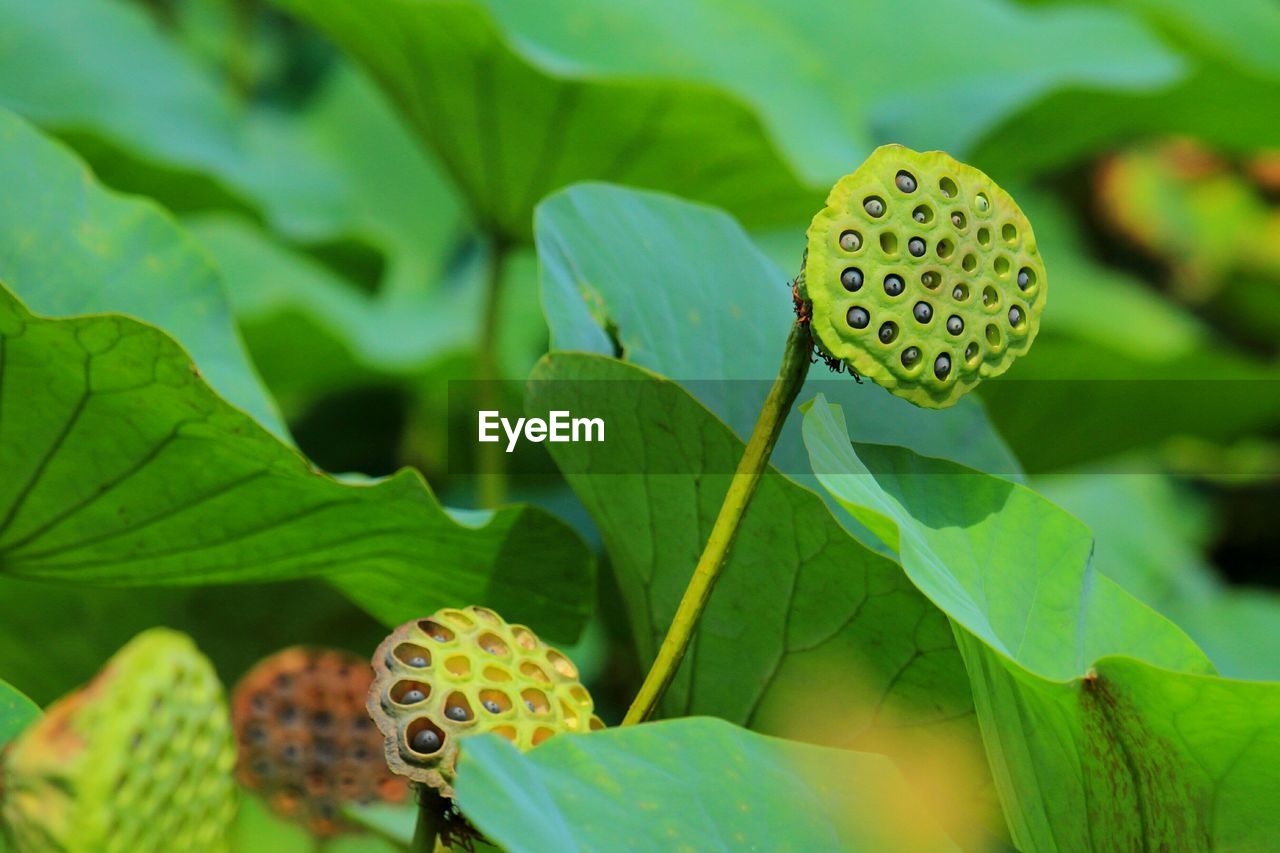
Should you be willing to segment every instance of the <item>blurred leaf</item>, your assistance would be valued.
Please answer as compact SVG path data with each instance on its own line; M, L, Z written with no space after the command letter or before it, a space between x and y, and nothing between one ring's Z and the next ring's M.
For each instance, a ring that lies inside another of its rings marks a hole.
M725 213L669 197L604 185L581 185L557 194L538 207L537 243L542 272L543 303L551 329L553 349L613 354L615 340L626 360L676 380L741 436L748 435L779 365L789 326L794 322L789 281L799 270L801 242L797 242L794 270L779 270ZM1018 464L989 423L980 405L971 399L944 411L924 411L870 384L860 385L815 367L804 393L822 392L859 408L858 440L899 445L1012 476L1018 473ZM801 480L809 473L797 418L792 418L773 455L774 466Z
M104 650L117 648L148 627L165 626L186 632L207 652L225 684L233 684L253 663L282 647L301 643L346 648L366 656L385 635L385 628L322 581L297 581L267 585L236 585L200 588L96 588L64 583L36 583L0 575L0 674L41 704L46 704L92 678L105 656Z
M485 229L514 241L529 238L531 209L544 194L583 178L602 178L672 190L727 206L755 222L789 221L816 206L821 194L798 183L753 112L722 91L675 81L641 82L600 75L580 66L570 68L502 30L482 4L457 0L405 3L394 0L372 0L357 10L341 0L279 0L280 4L321 28L364 64L391 95L426 145L441 159Z
M450 243L467 230L457 199L437 168L423 154L379 92L362 76L339 62L307 105L294 113L234 101L206 71L185 54L136 5L115 0L68 0L55 4L0 0L6 27L0 35L0 102L71 142L110 186L154 196L175 211L226 209L258 213L277 230L306 243L358 240L387 256L387 288L412 290L433 283L447 259Z
M40 708L24 695L4 681L0 679L0 750L40 714Z
M464 751L465 769L458 781L458 802L469 818L489 837L511 851L619 849L764 849L780 851L828 849L954 850L889 762L878 756L806 746L759 736L714 719L688 719L605 731L589 735L558 737L524 756L502 740L488 736L469 740Z
M763 479L700 624L695 643L661 702L664 716L713 715L763 732L824 744L888 752L908 765L926 751L969 750L974 771L951 796L968 799L979 796L985 780L967 683L944 617L915 591L896 564L853 540L816 494L773 471ZM558 353L547 356L531 375L526 410L532 416L559 409L603 418L611 429L604 444L555 444L548 447L571 485L599 526L624 599L642 665L652 662L717 514L744 446L723 423L677 385L632 365L596 355Z
M256 376L237 337L228 302L206 254L160 208L145 200L123 197L101 187L78 159L10 113L0 110L0 269L0 282L15 292L37 312L51 317L119 311L166 329L180 342L216 390L280 437L288 434Z
M989 171L1007 186L1011 180L1059 169L1084 161L1118 144L1146 136L1188 135L1229 151L1244 152L1272 144L1280 137L1280 122L1274 110L1259 107L1280 100L1280 82L1215 65L1203 65L1170 83L1147 91L1067 90L1053 93L1031 107L992 126L969 150L969 160Z
M1192 0L1095 0L1098 4L1131 11L1149 23L1172 43L1189 53L1213 59L1225 65L1235 65L1256 73L1280 78L1280 7L1270 0L1234 0L1226 7L1217 7ZM1072 0L1061 5L1076 5L1080 0Z
M731 4L702 0L613 0L590 3L568 0L531 4L517 0L486 0L496 17L518 43L553 67L613 77L687 79L716 86L753 107L798 177L821 190L855 167L879 141L897 141L920 149L938 147L961 153L989 127L1057 90L1085 87L1106 91L1142 91L1172 81L1182 68L1178 60L1130 16L1108 9L1074 8L1035 10L1002 0L874 0L853 6L841 0L748 0ZM681 189L679 194L721 204L750 225L762 222L739 207Z
M0 486L0 571L19 577L126 586L242 582L325 576L382 621L393 624L447 604L485 603L554 637L575 638L593 601L591 558L580 540L563 524L537 509L509 508L456 521L443 509L417 473L406 469L389 479L348 486L327 477L214 394L198 377L187 355L161 331L117 315L58 320L35 318L5 291L0 291L0 341L3 345L0 445L6 475Z
M1278 367L1260 362L1235 349L1197 319L1130 276L1096 263L1061 206L1042 194L1029 192L1018 195L1035 227L1053 288L1036 345L1008 374L982 385L980 392L990 414L1027 469L1038 472L1057 470L1156 444L1172 436L1188 434L1210 439L1228 440L1280 422L1280 397L1269 390L1280 377Z
M1015 844L1024 849L1088 849L1100 839L1120 849L1147 846L1187 849L1263 847L1280 829L1275 812L1264 807L1280 780L1280 684L1236 682L1210 675L1208 661L1182 633L1090 566L1091 539L1085 526L1025 488L940 461L921 458L904 451L851 445L840 410L818 397L806 414L805 435L819 480L849 509L895 544L908 576L951 618L968 669L984 737Z

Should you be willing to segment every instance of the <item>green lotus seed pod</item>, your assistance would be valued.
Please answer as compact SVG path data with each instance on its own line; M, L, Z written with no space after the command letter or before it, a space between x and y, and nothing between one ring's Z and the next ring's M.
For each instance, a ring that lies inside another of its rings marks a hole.
M143 632L120 650L89 684L52 705L44 716L11 744L4 757L2 814L8 832L18 851L118 851L225 850L226 834L237 808L232 773L235 755L223 692L212 666L185 635L162 628Z
M1048 293L1045 272L1031 227L1014 200L983 173L940 152L920 153L898 145L880 146L856 171L837 182L809 229L804 270L797 283L802 302L811 303L811 334L821 352L918 405L936 408L949 407L982 379L1000 374L1033 343Z
M378 647L373 659L375 678L368 697L368 710L384 736L387 762L394 772L438 790L444 797L452 797L460 738L489 731L507 738L522 750L532 748L558 733L598 730L605 725L593 713L593 700L578 679L577 669L566 656L542 642L527 626L510 625L488 608L471 606L463 609L442 609L429 618L402 624Z
M364 706L374 675L367 661L346 651L292 646L258 662L241 680L232 695L232 719L239 748L237 777L244 786L262 796L276 814L306 826L311 833L322 838L359 830L340 816L344 803L404 802L409 792L406 780L391 773L383 757L382 738Z

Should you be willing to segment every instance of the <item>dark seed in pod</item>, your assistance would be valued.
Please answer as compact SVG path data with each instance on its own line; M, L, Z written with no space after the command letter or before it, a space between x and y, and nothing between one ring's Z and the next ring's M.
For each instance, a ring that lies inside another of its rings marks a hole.
M921 281L924 286L932 290L936 288L940 282L940 277L938 273L931 271L927 271L921 275Z
M948 331L951 335L958 335L962 333L964 328L964 321L957 315L952 315L948 318L946 326Z
M884 289L886 293L891 296L896 296L902 293L904 289L904 283L902 278L895 274L888 274L884 280Z
M403 694L400 700L400 704L415 704L425 700L426 696L421 690L415 688L408 691Z
M908 242L908 248L910 253L916 257L920 257L924 255L926 250L926 245L924 239L917 237L913 237Z
M977 355L979 350L977 342L972 342L966 347L965 355L966 360L972 360Z
M1022 322L1022 312L1016 305L1010 308L1008 316L1010 324L1015 327L1019 326Z
M949 375L951 368L951 361L948 354L944 353L937 356L935 360L934 367L935 376L939 379L944 379Z
M964 228L966 221L962 213L957 212L953 212L951 216L951 221L956 228Z
M429 754L437 750L440 745L440 737L436 732L430 729L424 729L413 736L411 745L415 751L425 754Z
M527 699L525 703L528 710L532 712L536 711L535 703Z
M853 231L845 231L840 236L839 240L840 246L843 250L851 252L856 251L861 247L861 239L860 235Z
M455 721L464 721L468 720L469 716L465 708L461 706L451 706L447 708L445 713L448 718Z
M1023 268L1018 272L1017 282L1019 287L1024 290L1029 286L1030 280L1030 272L1028 268Z
M425 668L428 664L426 658L420 656L416 656L409 659L407 662L409 666L417 668Z
M917 208L913 213L913 218L916 222L923 223L926 221L926 215L923 209Z
M864 200L863 206L868 215L877 218L883 215L885 211L885 206L883 201L876 197L869 197Z
M898 330L897 325L891 321L883 324L880 328L878 334L879 340L883 343L887 344L896 339Z
M851 292L855 292L861 288L863 284L863 274L861 270L854 267L844 269L841 275L841 281L846 290Z
M486 700L482 703L484 708L491 713L498 713L501 711L501 707L495 700L489 699L491 700Z
M850 326L857 329L864 329L869 323L869 313L864 309L855 305L849 309L847 313L847 321Z
M448 641L448 637L442 634L435 634L431 637L438 642L444 643Z
M895 182L898 189L905 193L913 193L917 188L917 181L912 175L905 171L898 171Z
M957 301L962 301L967 298L968 292L963 286L958 285L953 290L952 296Z
M924 324L929 322L932 317L932 307L926 302L921 301L916 303L913 309L913 314L918 323Z
M920 357L920 350L916 347L912 346L904 350L901 355L901 362L906 367L910 367L916 363Z

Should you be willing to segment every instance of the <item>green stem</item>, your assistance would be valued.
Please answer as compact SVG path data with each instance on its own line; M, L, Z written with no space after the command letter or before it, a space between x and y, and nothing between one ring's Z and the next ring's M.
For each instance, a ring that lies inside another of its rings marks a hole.
M628 725L642 722L651 715L673 678L686 652L716 582L726 562L748 507L764 473L783 425L806 378L811 361L812 344L808 327L797 322L792 328L778 374L761 410L706 544L656 658L622 723Z
M496 410L500 401L497 348L501 290L510 252L509 245L500 241L494 244L493 254L486 280L477 373L479 383L477 399L479 410ZM494 508L505 502L507 489L504 455L501 443L484 443L478 445L477 471L479 479L479 504L485 508Z
M443 812L441 798L435 790L424 786L418 786L417 796L418 808L414 834L410 847L411 853L434 853L436 847Z

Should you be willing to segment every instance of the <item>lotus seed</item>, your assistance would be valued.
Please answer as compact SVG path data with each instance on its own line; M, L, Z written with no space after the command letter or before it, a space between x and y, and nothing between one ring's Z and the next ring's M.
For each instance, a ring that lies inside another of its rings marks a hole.
M926 214L922 208L916 208L913 212L913 218L916 222L923 223L927 221Z
M400 700L400 704L415 704L424 701L426 697L424 692L416 688L407 691L403 694Z
M942 353L935 358L934 369L935 376L940 380L944 380L949 374L951 369L951 362L950 357L947 353Z
M488 712L496 714L501 711L500 705L495 701L491 699L482 701L483 706Z
M883 324L880 328L878 334L879 340L883 343L887 344L896 339L898 330L896 324L890 321Z
M424 754L429 754L436 751L440 745L440 737L436 732L430 729L423 729L413 736L411 745L415 751Z
M465 708L459 705L447 707L445 714L448 718L455 721L465 721L469 719L469 715Z
M905 193L913 193L917 188L917 181L911 174L905 171L898 171L896 178L896 185L898 189Z
M851 231L845 231L840 235L839 242L842 249L849 252L857 251L862 245L861 237L857 232Z
M984 212L988 211L990 207L990 203L987 197L984 193L978 193L975 199L975 206L980 212Z
M926 250L926 245L924 240L918 237L914 237L909 240L908 245L909 252L916 257L920 257L924 255Z
M437 633L432 635L432 638L438 642L444 643L448 641L448 637L442 634Z
M419 656L411 657L407 662L409 666L417 668L425 668L428 664L426 658Z
M912 346L904 350L901 355L901 361L904 367L910 367L916 363L920 357L920 350L916 347Z
M966 348L965 355L966 360L972 361L977 355L979 351L979 345L975 342L970 342Z
M966 222L964 215L959 212L953 212L951 215L951 221L954 226L959 229L964 229Z
M961 317L957 315L951 315L947 321L946 327L949 333L954 336L960 335L964 329L964 323Z
M902 278L895 274L888 274L884 280L884 291L890 296L895 296L900 295L903 291L905 286Z
M940 277L938 273L931 271L927 271L921 275L921 281L924 286L932 290L936 288L940 283Z
M1022 322L1022 312L1018 306L1014 306L1010 308L1008 316L1010 324L1015 327L1019 326Z
M955 286L952 292L953 299L957 301L963 301L967 299L968 295L968 290L966 286L961 284Z
M865 309L855 306L850 308L847 314L847 321L850 326L857 329L864 329L869 323L869 314Z
M1017 281L1019 288L1025 290L1029 287L1031 280L1031 273L1028 268L1024 267L1018 273Z
M932 307L927 303L922 301L916 303L913 309L913 314L918 323L924 324L929 322L932 317Z
M863 274L861 270L855 267L845 268L841 275L841 281L846 290L851 292L855 292L861 288L863 284Z
M863 206L868 215L874 218L879 218L885 213L885 206L883 201L876 197L869 197L864 200Z

